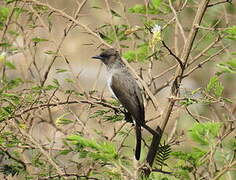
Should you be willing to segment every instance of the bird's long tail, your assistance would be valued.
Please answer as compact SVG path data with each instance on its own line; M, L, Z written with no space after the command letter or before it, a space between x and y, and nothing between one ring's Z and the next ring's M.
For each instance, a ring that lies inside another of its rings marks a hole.
M141 126L140 126L136 124L135 126L136 140L136 145L135 156L136 160L139 160L140 159L141 149L141 143L142 139L141 130Z

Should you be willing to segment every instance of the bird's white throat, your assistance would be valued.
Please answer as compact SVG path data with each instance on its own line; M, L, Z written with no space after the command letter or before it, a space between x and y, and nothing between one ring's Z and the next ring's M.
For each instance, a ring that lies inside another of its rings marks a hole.
M111 70L107 71L107 84L108 88L112 95L115 99L118 99L114 93L111 87L112 83L112 76L114 75L115 71L116 70Z

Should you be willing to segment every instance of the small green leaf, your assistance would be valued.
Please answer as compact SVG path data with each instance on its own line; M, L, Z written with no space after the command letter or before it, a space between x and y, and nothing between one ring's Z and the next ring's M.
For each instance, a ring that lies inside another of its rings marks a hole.
M42 90L43 89L47 91L53 90L58 88L58 86L51 85L47 85L47 86L42 87L44 88L37 86L39 87L34 87L34 90Z
M36 43L48 41L48 39L41 38L37 37L33 38L32 37L32 41Z
M65 81L68 83L75 83L75 81L74 80L69 78L65 78Z
M100 37L104 40L111 44L113 41L113 40L106 35L104 34L106 33L99 32Z
M214 142L215 142L215 138L217 138L219 134L220 130L220 129L222 125L221 123L216 123L208 122L206 123L198 123L194 124L193 128L190 129L189 133L191 138L196 142L197 142L202 145L208 145Z
M128 12L133 13L145 14L146 12L146 7L145 6L140 4L137 4L133 7L128 9Z
M49 50L47 51L46 51L43 53L50 55L56 55L56 52Z
M60 84L58 80L57 79L53 79L53 83L58 87L60 86Z
M195 100L191 98L186 98L185 100L181 101L180 102L181 105L188 106L193 104L196 103L196 100Z
M124 115L107 115L103 117L105 121L108 121L115 122L124 120Z
M18 36L20 34L18 32L13 30L9 30L8 33L15 36Z
M6 20L6 19L8 16L9 12L9 8L5 7L0 7L0 20L3 21L1 20Z
M143 61L147 60L148 55L149 51L149 49L148 44L144 43L144 44L139 45L137 49L136 50L132 50L124 52L123 55L124 58L127 59L128 62L138 61L145 62Z
M112 15L117 17L121 17L122 16L115 11L111 9L111 13Z
M8 48L12 46L10 43L5 42L1 42L0 45L1 47Z
M75 122L72 120L64 117L70 114L68 113L66 113L60 116L56 119L56 124L59 125L65 125Z
M99 9L103 9L101 7L97 6L93 6L90 8Z
M66 149L64 150L59 151L59 154L64 155L66 155L70 153L71 152L73 151L70 149Z
M220 82L219 81L218 77L216 76L215 76L211 78L207 86L206 91L209 93L213 93L216 97L220 97L222 95L224 88Z
M233 60L229 60L229 61L217 64L217 67L221 70L216 73L218 74L227 73L231 73L235 74L236 72L236 59L231 59Z
M18 16L23 13L26 12L28 12L28 10L23 8L15 7L14 10L14 14L15 12L16 16Z
M9 68L10 69L16 69L15 65L11 62L9 61L5 61L5 66Z
M5 98L2 100L10 102L12 105L15 105L19 103L20 101L20 99L18 95L17 94L8 93L4 93L0 94L3 95L1 96Z
M55 73L60 73L67 72L69 70L65 69L56 69L57 72Z
M194 90L190 93L193 95L197 93L202 89L200 88L198 88Z
M7 82L7 87L8 89L12 89L17 87L24 82L21 78L16 78L14 79L13 79Z
M162 0L153 0L151 1L152 5L156 8L159 8L161 4Z
M231 26L233 27L230 27L223 32L226 33L227 36L225 37L232 40L236 40L236 26Z
M9 4L16 1L18 0L3 0L8 4Z
M71 141L75 144L79 144L85 147L89 147L93 149L97 150L101 149L101 146L94 140L87 139L82 137L83 136L78 135L74 134L76 135L71 135L67 137L67 140Z

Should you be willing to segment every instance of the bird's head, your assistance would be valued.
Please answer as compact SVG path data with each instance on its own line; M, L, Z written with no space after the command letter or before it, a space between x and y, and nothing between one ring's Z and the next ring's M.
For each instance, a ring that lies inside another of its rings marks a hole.
M116 50L112 48L104 50L101 54L97 56L93 56L92 58L96 59L100 59L104 64L109 66L110 65L114 64L115 62L120 60L119 52Z

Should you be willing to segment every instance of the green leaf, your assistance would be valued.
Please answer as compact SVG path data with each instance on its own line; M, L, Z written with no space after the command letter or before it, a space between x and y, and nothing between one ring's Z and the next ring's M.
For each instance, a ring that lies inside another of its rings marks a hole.
M191 98L186 98L185 100L181 101L180 102L181 105L188 106L193 104L196 103L196 100L195 100Z
M65 69L56 69L57 72L55 73L60 73L67 72L69 70Z
M14 105L18 104L20 99L18 95L17 94L7 93L3 93L0 95L3 95L1 96L5 98L2 100L5 100L9 102Z
M139 45L137 49L136 50L132 50L124 52L123 55L124 58L127 59L128 62L138 61L145 62L143 61L147 60L148 55L149 51L149 49L148 44L144 43L144 44Z
M32 37L32 41L36 43L48 41L48 39L41 38L37 37L33 38Z
M23 13L26 12L28 12L28 10L23 8L15 7L14 10L14 14L15 12L16 16L18 16Z
M181 151L171 152L171 155L180 160L182 160L186 163L179 164L179 168L183 168L183 166L187 167L187 165L186 161L187 162L194 166L195 167L201 166L201 161L200 161L203 156L208 152L199 148L194 148L196 147L192 148L189 152L185 152ZM191 168L187 168L186 170L191 172Z
M15 36L18 36L20 34L18 32L13 30L9 30L8 33Z
M16 1L18 0L3 0L8 4L9 4Z
M220 97L222 94L224 89L223 85L219 82L219 80L217 76L215 76L211 78L207 86L206 91L209 93L213 93L216 97Z
M115 25L114 28L110 25L103 25L97 29L101 30L98 32L101 38L103 39L110 44L112 44L116 39L117 37L119 41L127 40L128 38L125 34L126 31L128 27L127 25Z
M72 120L64 117L70 114L68 113L66 113L62 115L57 118L56 119L56 124L59 125L65 125L75 122Z
M232 40L236 40L236 26L231 26L233 27L230 27L223 32L228 36L225 37Z
M104 40L111 44L111 43L114 41L110 38L105 34L101 32L99 32L100 37Z
M90 117L90 118L94 118L105 115L106 114L111 111L109 110L97 110L97 111L93 113Z
M88 139L76 134L75 135L71 135L68 137L67 138L68 141L70 141L77 146L77 148L81 154L80 158L85 157L89 157L95 160L108 161L110 161L115 159L118 157L116 149L115 149L114 145L109 142L107 142L99 143L94 140ZM86 148L86 151L83 149ZM89 149L90 148L92 149Z
M117 17L121 17L122 16L115 11L111 9L111 13L112 15Z
M60 85L59 81L57 79L53 79L53 83L57 86L55 87L59 87Z
M8 48L12 46L10 43L5 42L1 42L0 45L1 47Z
M71 152L73 151L70 149L66 149L64 150L59 151L59 154L64 155L66 155L70 153Z
M223 73L230 73L235 74L236 72L236 59L232 59L232 60L225 62L217 64L217 67L221 70L216 73L219 75Z
M114 122L120 121L124 120L124 115L123 114L121 115L122 114L118 115L114 114L115 115L108 115L104 116L104 120Z
M21 78L15 78L17 79L13 79L7 82L7 87L5 88L9 89L12 89L17 87L24 82Z
M216 137L218 137L220 130L220 129L222 125L221 123L216 123L209 122L205 123L198 123L194 124L193 129L192 127L189 131L189 134L192 139L193 140L198 143L202 145L208 145L214 142Z
M56 52L55 51L47 50L49 51L45 51L44 53L50 55L56 55Z
M158 10L161 9L165 11L169 11L170 8L168 6L164 6L164 4L161 8L162 2L162 0L151 0L151 3L146 7L145 5L141 4L137 4L127 10L129 11L127 12L131 13L146 14L146 13L151 14L158 14L162 11Z
M162 0L153 0L151 1L152 5L156 8L159 8L161 4Z
M34 88L34 90L42 90L43 89L47 91L53 90L58 88L58 86L52 85L46 85L48 86L41 87L39 86Z
M0 110L0 122L4 121L5 120L10 116L11 116L11 115L13 111L13 107L11 106L3 106L5 107L1 107Z
M65 78L65 80L67 83L71 83L71 84L76 82L74 80L69 78Z
M99 9L103 9L101 7L97 6L93 6L90 8Z
M93 149L98 150L101 148L99 144L94 140L87 139L82 137L83 136L77 135L69 135L71 136L67 137L67 140L71 141L75 144L79 144L85 147L89 147Z
M10 69L16 69L15 65L11 62L9 61L5 61L5 66L9 68Z
M8 16L9 12L9 8L5 7L0 7L0 20L6 20L6 19Z
M191 95L193 95L197 93L202 89L200 88L198 88L194 90L191 92Z
M137 4L133 7L128 9L129 14L130 13L134 13L145 14L146 12L146 7L145 6L140 4Z

